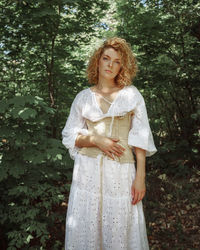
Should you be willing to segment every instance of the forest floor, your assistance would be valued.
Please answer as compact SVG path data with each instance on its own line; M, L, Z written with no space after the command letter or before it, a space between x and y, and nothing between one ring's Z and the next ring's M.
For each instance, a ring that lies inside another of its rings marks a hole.
M200 187L199 183L200 171L196 169L190 169L188 172L178 176L174 175L161 174L160 171L155 169L150 171L147 175L147 193L143 202L144 206L150 249L155 250L159 249L163 250L167 249L176 250L200 250L200 205L199 201L200 195Z

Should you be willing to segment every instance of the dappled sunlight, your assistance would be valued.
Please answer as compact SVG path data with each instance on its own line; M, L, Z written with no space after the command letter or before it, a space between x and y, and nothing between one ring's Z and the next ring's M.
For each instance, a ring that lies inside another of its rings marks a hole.
M0 235L0 250L13 249L64 249L65 232L69 233L67 249L89 250L110 249L148 249L134 245L144 241L139 236L147 234L143 229L146 221L150 249L200 249L200 210L199 199L200 195L199 146L199 96L200 34L199 1L144 0L132 1L117 0L81 1L60 0L56 1L41 0L37 1L10 1L0 0L1 17L0 59L1 63L0 80L0 122L1 126L0 153L0 183L1 197L0 214L1 218ZM96 75L96 82L90 81L86 70L93 52L98 49L107 37L119 36L127 41L135 57L138 68L136 78L128 80L133 64L128 56L116 58L109 54L104 58L106 67L112 68L116 63L120 63L120 73L111 83L120 83L120 75L122 85L127 85L116 98L113 84L105 88L110 77L108 72L99 77L99 53L91 69L91 76ZM152 156L158 150L156 155L146 159L145 172L146 195L136 207L125 201L123 197L132 199L130 186L139 174L140 165L135 154L135 165L122 165L123 157L118 157L115 150L125 146L128 137L128 144L123 154L125 158L137 148L146 150L146 156ZM118 139L117 146L113 142L106 144L106 152L101 152L97 137L89 135L97 131L101 134L106 129L104 136L109 136L112 130L112 137ZM100 226L99 222L105 223L107 230L105 234L108 238L107 244L123 242L123 246L99 246ZM83 150L76 146L77 134L83 134L83 146L90 154ZM129 120L128 134L124 132L127 122L125 115L131 110L135 113ZM95 84L101 84L103 88L97 88L99 95L91 91ZM62 130L72 108L72 115L63 134ZM105 196L118 197L105 203ZM119 234L115 233L117 219L119 223ZM145 217L141 215L140 209L143 204ZM114 161L107 155L108 151L114 155ZM66 224L67 208L70 212ZM124 246L130 241L133 247ZM126 233L132 235L129 240ZM120 239L123 233L125 240ZM107 218L101 216L102 211ZM89 130L88 124L94 130ZM102 154L105 160L101 162ZM110 237L112 230L114 238ZM75 247L81 242L81 247ZM120 206L116 205L121 200Z
M102 121L98 122L98 124L94 126L94 128L97 132L98 131L99 134L103 134L102 133L104 134L106 130L106 126L105 121Z
M71 215L68 219L67 224L70 229L75 228L77 225L77 221L74 217L74 216Z

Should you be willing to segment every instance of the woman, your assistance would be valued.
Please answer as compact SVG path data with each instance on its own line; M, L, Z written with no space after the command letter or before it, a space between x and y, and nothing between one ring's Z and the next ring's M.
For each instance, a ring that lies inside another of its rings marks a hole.
M145 157L150 156L156 152L143 98L135 86L130 86L131 82L137 71L136 61L129 45L124 39L115 37L109 39L96 51L90 59L87 71L89 80L94 86L83 90L77 94L72 104L69 117L62 132L63 138L63 143L69 150L71 157L75 160L74 165L73 178L70 192L66 223L66 229L65 250L97 250L108 249L117 250L121 249L128 250L138 250L149 249L148 244L145 221L142 204L142 200L145 194ZM133 150L136 157L137 167L134 163Z

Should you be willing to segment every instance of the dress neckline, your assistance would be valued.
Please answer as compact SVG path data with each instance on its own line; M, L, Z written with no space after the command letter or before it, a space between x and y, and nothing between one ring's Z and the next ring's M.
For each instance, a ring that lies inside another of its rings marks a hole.
M116 101L120 95L123 90L124 90L126 86L125 86L117 92L116 96L112 102L110 102L110 105L106 113L103 112L98 103L96 98L96 94L95 92L91 90L91 87L89 87L90 92L92 95L94 99L96 105L100 112L104 115L108 114L113 105ZM102 94L96 93L98 94L101 96L102 96L103 99L105 99L105 97L101 95Z

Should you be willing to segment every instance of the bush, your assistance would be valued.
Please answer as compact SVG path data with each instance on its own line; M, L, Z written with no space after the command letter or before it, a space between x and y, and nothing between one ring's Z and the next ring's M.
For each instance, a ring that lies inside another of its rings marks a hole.
M56 212L55 207L63 201L65 197L64 194L68 188L67 181L67 172L70 167L63 164L69 161L69 157L60 140L51 137L51 121L56 110L49 108L41 98L30 96L16 96L8 100L0 101L0 113L1 135L0 142L1 146L0 155L0 190L1 194L0 201L0 224L3 232L5 245L9 244L7 249L31 249L30 246L39 247L43 249L47 246L48 242L53 240L58 245L64 244L52 239L53 235L50 235L51 228L57 223L64 223L65 216Z

